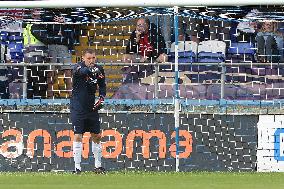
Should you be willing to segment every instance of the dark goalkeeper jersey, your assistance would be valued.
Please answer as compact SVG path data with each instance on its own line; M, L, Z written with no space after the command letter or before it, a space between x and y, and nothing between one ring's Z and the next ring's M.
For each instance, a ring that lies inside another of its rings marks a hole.
M80 62L76 64L75 64L72 71L73 75L73 85L72 96L70 101L70 105L71 113L74 113L80 116L80 115L84 116L93 112L93 105L94 107L96 97L95 96L96 90L99 89L99 95L105 97L106 93L105 74L102 66L95 65L99 70L103 76L104 77L97 77L97 75L93 74L90 68L87 67L84 62Z

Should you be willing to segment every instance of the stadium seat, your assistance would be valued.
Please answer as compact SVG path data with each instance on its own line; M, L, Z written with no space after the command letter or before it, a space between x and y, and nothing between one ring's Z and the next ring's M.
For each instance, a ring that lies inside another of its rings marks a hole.
M7 44L8 38L8 32L4 31L0 31L0 43L4 45Z
M178 44L178 59L179 63L189 63L194 62L196 61L197 49L197 43L193 41L179 41ZM172 43L171 46L169 58L169 62L174 62L175 60L175 43Z
M14 41L22 42L23 38L22 34L19 32L10 32L8 39L9 41L13 41L16 42Z
M225 61L225 54L226 46L225 42L221 41L210 40L208 41L204 41L199 44L198 49L198 62L203 63L220 63ZM221 77L220 72L221 74L221 67L217 65L199 65L198 68L198 77L193 78L197 78L198 82L213 83L219 82Z
M23 60L24 55L23 54L23 43L15 42L10 42L8 45L9 53L10 51L11 61L14 62L22 62Z
M250 62L254 62L255 60L254 56L256 52L256 50L253 43L245 42L240 42L236 43L231 43L230 47L228 48L227 55L227 61L234 62L232 63Z
M23 62L24 55L23 52L24 47L23 46L23 38L22 33L18 32L10 32L9 36L8 37L8 49L10 53L12 63L13 62L18 62L16 63Z
M247 42L239 42L235 43L231 43L230 47L227 49L226 62L229 63L246 63L255 62L255 57L256 49L253 43ZM254 80L252 76L251 78L252 72L252 70L250 66L249 66L241 65L243 66L227 67L226 72L229 74L226 76L226 80L233 83L236 82L249 82L253 80Z
M225 42L221 41L218 41L211 40L207 41L204 41L199 44L198 49L198 62L219 62L224 62L225 58L226 45Z

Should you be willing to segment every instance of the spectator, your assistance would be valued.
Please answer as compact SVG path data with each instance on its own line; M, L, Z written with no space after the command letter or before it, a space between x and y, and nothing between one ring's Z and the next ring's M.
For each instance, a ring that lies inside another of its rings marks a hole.
M8 68L3 66L0 66L0 99L8 99L9 97L9 88L8 73ZM1 63L3 63L2 60Z
M27 63L43 63L47 62L47 48L45 44L44 44L33 35L33 33L35 25L33 24L25 24L24 29L23 35L24 37L24 61ZM46 95L47 89L47 71L46 73L47 66L31 66L27 68L28 72L28 86L27 97L30 98L46 98L47 94ZM38 9L34 9L32 13L31 14L33 19L35 20L40 19L40 12Z
M164 14L160 15L159 14L155 15L147 16L151 23L155 24L160 31L165 40L167 50L169 47L170 49L171 36L173 24L173 16L171 15Z
M200 21L195 19L188 19L188 23L185 22L185 20L182 20L179 24L179 32L178 41L193 41L198 43L205 40L205 39L209 39L209 29L208 25L207 20L203 20L203 22ZM173 33L171 40L171 42L174 42L175 40L175 32L173 29L172 33Z
M230 33L233 35L231 39L231 42L250 42L254 44L255 42L256 33L259 27L258 22L255 21L255 17L259 15L261 13L256 9L254 9L247 13L244 18L246 20L239 22L235 27L235 23L233 22L232 30L234 30L234 31Z
M137 22L136 29L132 33L130 37L130 41L126 48L126 53L123 58L124 63L125 62L166 62L168 58L166 54L166 47L164 38L161 33L161 32L154 24L150 24L150 21L146 18L140 18Z
M52 20L59 23L57 24L37 24L34 30L33 35L38 39L48 46L49 56L51 63L64 63L64 65L59 67L59 72L63 72L66 86L65 87L65 91L67 91L69 96L71 93L71 70L72 56L71 52L74 48L74 44L78 42L80 33L78 30L78 25L68 24L64 24L65 20L64 16L59 16L55 15ZM53 70L48 73L48 90L47 94L49 98L54 96L53 85L55 74L54 68L51 69Z
M8 74L8 70L7 66L0 66L0 99L8 99L9 97L9 87ZM5 63L6 61L7 50L6 46L6 42L8 34L6 31L0 31L1 41L0 39L1 44L0 53L1 63Z
M189 36L186 32L187 26L188 25L184 22L182 22L179 27L179 29L178 33L179 31L178 35L179 33L178 37L178 41L188 41L192 40L197 42L196 34L195 36ZM171 42L175 42L175 32L173 29L172 33L173 33L171 40ZM194 38L193 40L192 37Z
M18 63L22 62L23 55L22 50L22 17L15 17L6 15L7 11L9 12L11 10L6 10L4 13L4 19L0 19L0 41L1 47L0 49L1 63ZM11 91L10 88L14 83L15 81L18 83L22 77L22 67L18 67L14 66L13 67L5 66L0 66L0 98L5 99L9 98L13 93L17 93L17 97L21 96L22 91L16 90L18 91ZM2 16L3 11L0 15ZM14 10L17 12L19 10Z
M277 25L275 22L269 21L264 21L261 28L257 34L256 41L257 39L257 45L258 61L263 62L277 62L280 60L280 56L279 49L282 49L282 46L278 47L277 42L280 38L279 44L281 44L281 38L283 44L282 34L279 33L281 32L277 32Z
M284 60L284 50L283 52L284 44L284 36L283 29L282 25L283 27L283 22L277 22L275 23L276 27L276 40L279 52L280 57L280 61L283 62Z
M34 25L35 24L26 24L24 28L24 62L29 63L43 63L47 62L47 47L40 41L35 37L33 36L32 32ZM47 89L47 74L45 70L47 69L47 66L30 66L27 68L28 74L28 86L27 97L30 98L44 98L48 95L46 95Z

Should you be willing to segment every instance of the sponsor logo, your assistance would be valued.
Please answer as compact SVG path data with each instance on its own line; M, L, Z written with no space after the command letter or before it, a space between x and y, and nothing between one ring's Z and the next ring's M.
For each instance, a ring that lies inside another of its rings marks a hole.
M280 128L276 129L276 130L274 134L274 159L278 161L284 161L284 128Z
M51 158L54 152L57 157L65 158L69 158L73 157L72 147L74 135L73 130L62 130L56 133L56 139L52 139L50 133L46 130L40 129L34 130L27 135L26 141L23 140L23 134L20 130L10 129L3 132L0 138L3 138L5 142L2 143L0 147L0 155L1 155L7 158L16 158L25 153L29 158L33 158L35 155L35 151L38 150L37 145L43 145L43 157ZM104 130L102 133L102 138L110 139L102 143L103 149L102 154L104 158L116 158L120 155L126 155L129 159L133 158L134 150L134 142L137 138L142 140L142 152L143 158L148 159L150 158L150 146L153 148L158 148L159 158L166 158L167 152L170 152L170 156L176 157L176 145L173 141L167 149L167 137L171 139L175 139L175 131L168 136L160 130L151 130L147 131L141 130L133 130L126 134L122 134L115 130ZM181 150L179 152L179 158L188 158L192 151L192 135L186 130L180 130L179 133L180 139L179 144ZM91 133L85 133L82 141L83 145L82 158L89 158L90 148L90 143ZM150 143L150 139L154 137L158 138L158 146ZM42 138L42 143L38 143L38 138ZM68 138L68 140L62 140L64 139Z

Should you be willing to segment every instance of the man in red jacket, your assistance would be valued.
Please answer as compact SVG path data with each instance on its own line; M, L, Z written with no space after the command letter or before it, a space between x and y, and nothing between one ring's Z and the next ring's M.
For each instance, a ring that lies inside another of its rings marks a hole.
M168 58L166 54L166 47L164 38L161 33L161 32L154 24L150 24L150 23L149 19L145 18L140 18L137 22L136 29L131 33L129 44L128 44L126 49L126 53L123 57L123 62L166 62Z

